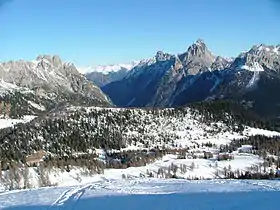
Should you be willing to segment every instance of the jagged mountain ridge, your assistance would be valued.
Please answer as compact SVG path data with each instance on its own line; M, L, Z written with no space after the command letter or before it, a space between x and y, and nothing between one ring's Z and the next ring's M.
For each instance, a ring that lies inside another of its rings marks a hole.
M174 97L182 92L183 87L179 87L180 83L186 78L195 77L199 74L202 74L210 70L212 66L226 66L228 62L226 59L218 58L212 54L202 40L198 40L193 45L188 48L187 52L177 55L173 55L159 51L152 59L144 60L131 70L127 76L120 81L113 82L102 88L104 92L108 94L116 105L121 106L155 106L164 107L173 105ZM119 93L126 91L120 98ZM186 82L184 85L188 85Z
M233 59L227 59L220 56L214 56L201 39L192 44L185 53L174 55L162 52L158 52L152 59L145 60L141 62L131 70L127 76L119 81L115 81L101 88L112 100L117 106L126 107L171 107L182 106L186 104L200 101L226 98L240 100L245 100L255 105L254 107L259 113L260 109L260 103L265 98L267 103L268 111L273 106L273 111L268 115L280 115L277 111L275 105L278 94L277 92L266 94L264 90L269 89L272 83L276 91L278 86L279 80L280 46L268 46L264 45L254 46L248 51L242 53L237 57ZM261 112L261 114L266 114L266 112ZM257 95L262 92L261 96ZM268 81L273 80L273 82Z
M109 101L99 88L87 80L84 75L80 74L72 63L63 62L58 56L43 55L37 57L35 61L25 61L23 60L0 63L0 76L1 80L0 85L1 101L10 101L14 98L17 98L12 101L20 101L22 102L20 106L21 109L33 109L39 111L35 108L40 106L47 111L54 107L60 103L69 103L95 105L110 105Z

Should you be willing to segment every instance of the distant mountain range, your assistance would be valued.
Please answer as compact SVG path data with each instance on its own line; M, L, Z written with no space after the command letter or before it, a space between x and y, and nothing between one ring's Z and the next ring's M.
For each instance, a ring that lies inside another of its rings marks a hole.
M223 99L232 99L241 101L248 106L252 107L260 114L272 116L280 116L280 111L279 107L280 101L280 61L280 46L272 46L262 45L254 46L246 52L244 52L235 58L229 59L214 55L208 48L203 40L199 39L188 48L186 52L176 55L169 54L161 51L157 52L155 56L150 59L142 60L130 70L128 69L119 71L120 77L117 71L107 69L104 73L98 71L98 80L95 76L97 71L87 74L87 78L98 84L101 88L111 99L114 104L120 107L171 107L182 106L190 103L208 100ZM99 80L101 77L110 79ZM110 75L118 75L115 77Z
M58 56L51 56L47 55L39 56L33 61L23 61L23 60L0 63L0 94L1 106L7 104L13 108L8 111L14 113L38 113L52 110L62 104L125 107L173 107L184 106L191 103L213 100L230 99L240 102L263 116L280 117L280 46L273 46L261 45L255 46L235 58L225 58L213 54L208 48L203 40L199 39L188 48L185 52L175 55L159 51L152 58L126 64L80 68L76 68L74 64L62 61ZM86 72L83 76L79 71Z
M110 83L114 81L120 80L124 78L128 72L129 71L136 66L140 62L136 61L133 61L133 62L125 64L111 65L105 65L91 66L84 68L78 68L78 69L81 73L85 74L87 78L100 87L101 87Z

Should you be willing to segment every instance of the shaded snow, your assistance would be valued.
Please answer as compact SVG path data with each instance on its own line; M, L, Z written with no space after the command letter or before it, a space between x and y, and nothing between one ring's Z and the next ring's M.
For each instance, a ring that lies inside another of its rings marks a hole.
M218 86L221 82L221 78L220 80L216 75L215 78L215 82L213 86L210 90L210 92L213 92Z
M34 91L33 91L28 88L20 87L14 84L6 82L2 79L0 81L0 95L5 95L9 93L13 93L15 91L21 91L23 93L34 93Z
M257 181L235 180L192 181L178 180L136 180L124 180L117 181L105 180L75 187L59 188L44 188L36 190L11 192L6 194L0 194L0 208L13 210L44 209L72 209L76 210L87 209L95 209L102 210L115 209L154 210L158 209L162 210L179 209L213 209L218 210L223 209L252 209L256 210L261 209L274 209L278 204L278 200L280 193L280 183L276 181Z
M254 73L251 79L247 85L246 87L248 88L252 87L258 82L260 78L259 71L254 71Z

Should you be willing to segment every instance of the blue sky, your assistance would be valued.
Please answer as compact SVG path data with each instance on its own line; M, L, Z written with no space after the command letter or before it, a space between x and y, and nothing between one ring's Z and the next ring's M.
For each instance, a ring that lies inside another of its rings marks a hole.
M95 64L106 64L121 63L150 57L160 50L172 53L184 52L195 41L199 38L204 39L206 43L215 54L229 57L234 56L256 44L280 44L280 4L278 0L0 0L0 25L1 29L0 38L0 60L23 59L33 60L39 54L58 54L65 60L74 62L78 65L83 66Z

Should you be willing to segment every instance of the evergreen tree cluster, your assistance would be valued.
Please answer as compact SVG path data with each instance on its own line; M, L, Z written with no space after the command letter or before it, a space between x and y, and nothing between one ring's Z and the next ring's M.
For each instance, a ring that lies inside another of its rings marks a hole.
M195 103L188 106L195 109L203 116L205 121L221 121L232 127L233 130L240 130L244 129L244 125L245 125L257 128L262 128L271 130L275 130L278 128L274 125L277 124L271 120L273 119L267 119L258 115L254 112L247 108L240 102L229 100L218 100L214 101L211 101Z
M233 128L240 131L243 129L243 124L236 123L235 119L248 124L255 122L252 118L242 118L243 115L239 113L236 114L232 111L228 102L222 103L204 103L193 105L192 108L168 109L122 109L100 108L64 107L51 112L47 115L39 117L27 124L18 124L13 127L2 129L0 131L0 158L3 166L13 161L25 164L27 156L41 150L46 151L50 157L59 160L75 158L79 154L85 154L84 160L92 159L92 154L95 149L103 149L106 151L115 150L119 151L128 146L139 146L143 148L157 148L162 150L166 147L180 147L180 145L176 145L175 140L180 137L177 135L178 131L184 131L194 129L191 127L186 126L186 120L194 119L201 123L211 124L222 121L227 122L229 131ZM144 153L139 156L139 154L129 158L121 158L128 166L138 161L137 157L141 158ZM207 132L221 132L220 127L214 124L213 130ZM265 126L261 123L255 126Z

